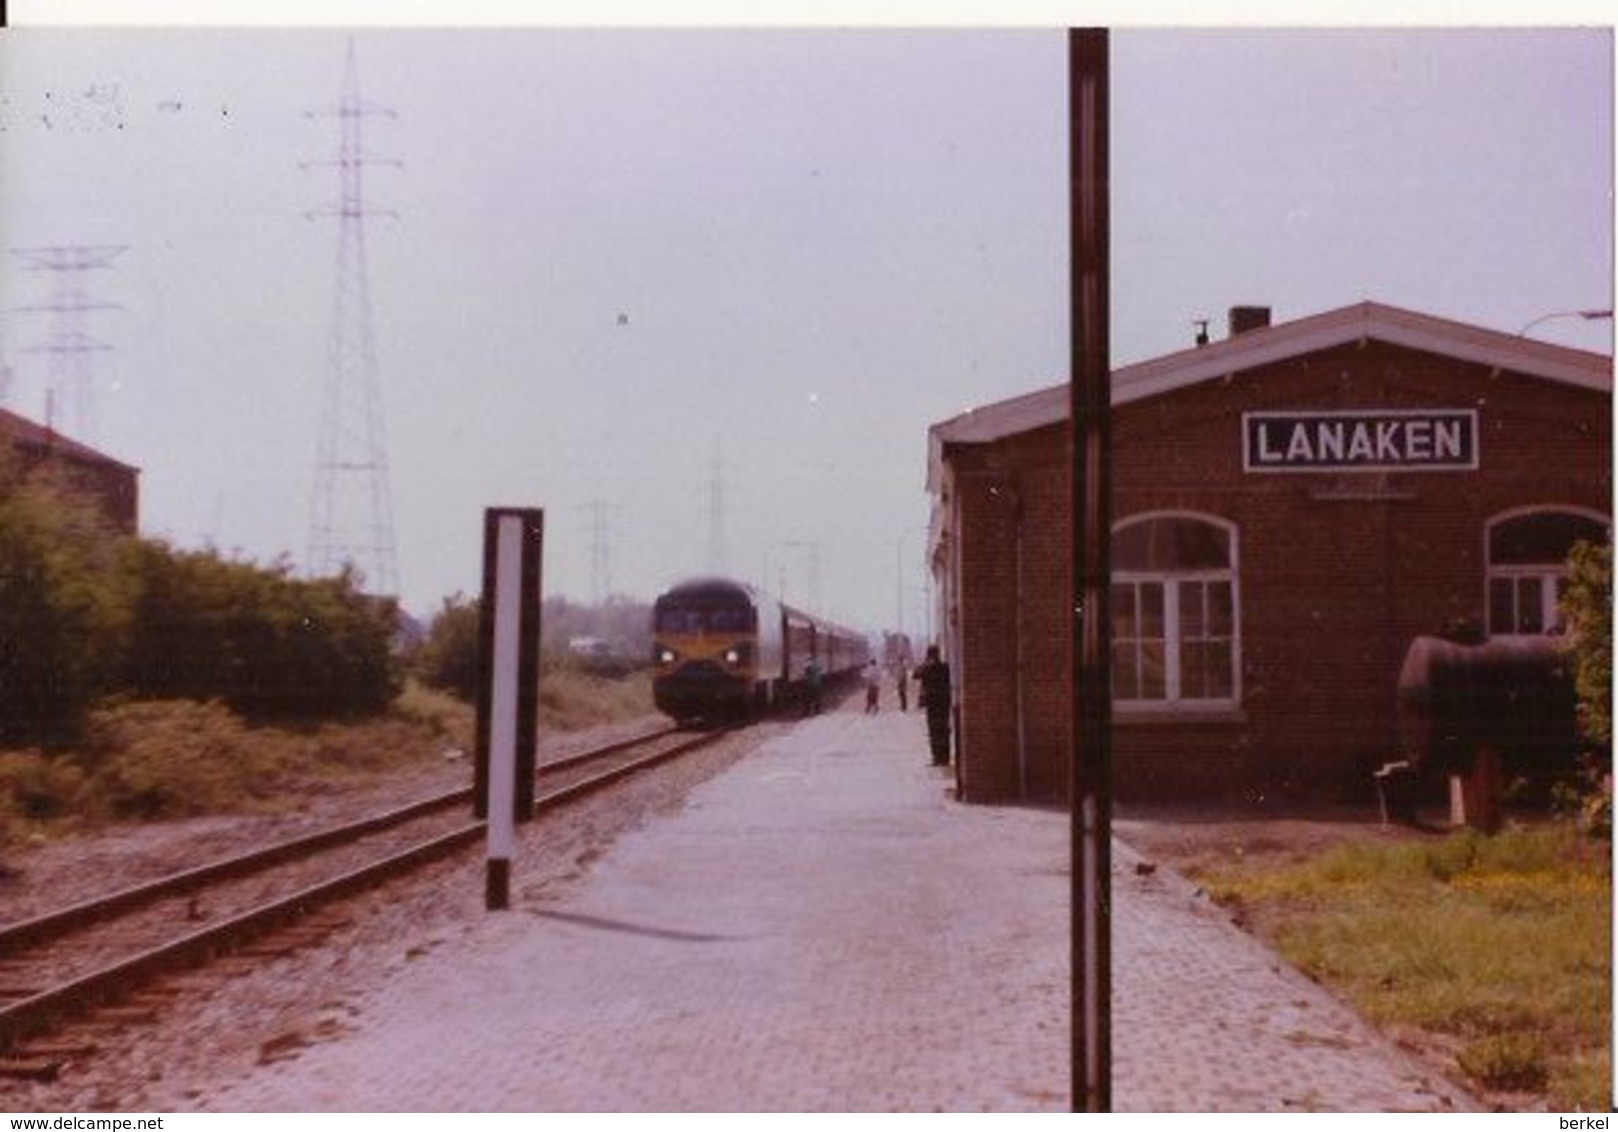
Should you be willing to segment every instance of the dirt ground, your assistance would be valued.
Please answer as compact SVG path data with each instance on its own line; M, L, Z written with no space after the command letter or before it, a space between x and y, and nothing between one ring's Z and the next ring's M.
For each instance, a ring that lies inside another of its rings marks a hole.
M1282 864L1313 857L1340 844L1359 842L1385 843L1439 838L1448 834L1448 814L1427 808L1420 811L1421 826L1383 823L1377 805L1258 803L1116 805L1113 824L1114 834L1149 860L1194 878L1215 868L1255 862Z

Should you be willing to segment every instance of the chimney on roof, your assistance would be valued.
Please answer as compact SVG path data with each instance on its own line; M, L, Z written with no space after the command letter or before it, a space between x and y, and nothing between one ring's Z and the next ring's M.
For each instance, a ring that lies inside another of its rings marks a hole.
M1229 309L1229 332L1231 337L1269 327L1271 320L1271 309L1266 306L1234 306Z
M1210 339L1209 338L1208 328L1209 320L1205 319L1196 319L1192 321L1196 329L1194 341L1197 347L1202 347L1208 345Z

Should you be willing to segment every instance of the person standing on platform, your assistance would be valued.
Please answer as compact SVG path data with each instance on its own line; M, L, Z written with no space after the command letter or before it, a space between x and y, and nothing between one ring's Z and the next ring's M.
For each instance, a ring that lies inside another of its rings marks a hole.
M863 676L866 692L865 713L876 713L879 709L879 692L882 675L875 659L868 661Z
M947 766L950 758L951 682L949 665L941 660L937 646L928 646L924 662L915 670L915 677L920 685L920 702L926 713L933 766Z
M897 695L901 712L908 711L908 683L910 675L905 659L898 659L895 664Z
M811 656L804 669L804 695L803 716L818 714L821 710L821 688L822 678L820 669L815 659Z

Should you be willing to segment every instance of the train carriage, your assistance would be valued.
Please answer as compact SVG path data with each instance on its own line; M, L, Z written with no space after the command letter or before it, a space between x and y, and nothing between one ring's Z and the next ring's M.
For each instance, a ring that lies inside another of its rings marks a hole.
M869 657L869 646L864 636L779 602L736 580L711 577L685 580L658 597L653 607L654 701L658 709L680 722L740 720L799 697L803 675L812 657L829 683L856 673Z

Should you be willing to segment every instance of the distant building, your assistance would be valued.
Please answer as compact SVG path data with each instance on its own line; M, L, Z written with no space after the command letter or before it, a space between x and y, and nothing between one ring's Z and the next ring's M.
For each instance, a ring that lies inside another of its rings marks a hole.
M568 640L568 652L574 656L586 660L606 660L612 658L613 652L611 644L605 639L593 636L576 636Z
M8 410L0 408L0 439L19 462L22 474L27 477L44 469L61 476L69 487L97 500L109 523L120 533L134 535L138 527L138 469L119 461Z
M1212 797L1280 791L1321 794L1368 783L1371 769L1396 756L1395 681L1411 639L1465 623L1490 636L1555 632L1567 553L1576 539L1611 540L1612 359L1370 302L1271 326L1268 308L1233 309L1229 338L1116 370L1112 375L1113 507L1111 613L1114 788L1120 798ZM957 777L965 800L1066 797L1071 673L1069 386L1063 384L966 413L930 428L929 489L934 498L932 550L944 643L957 685Z

